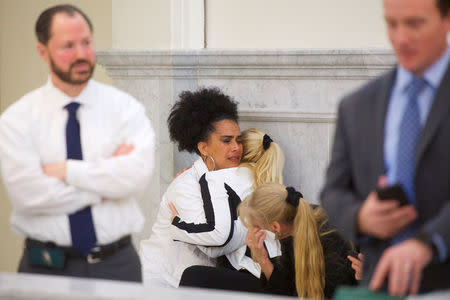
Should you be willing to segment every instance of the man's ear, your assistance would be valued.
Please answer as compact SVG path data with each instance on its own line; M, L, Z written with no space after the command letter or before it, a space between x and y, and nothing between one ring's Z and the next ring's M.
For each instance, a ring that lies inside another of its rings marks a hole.
M40 56L44 61L48 63L49 61L47 46L40 42L38 42L37 45L37 49Z
M197 147L199 151L201 154L201 156L207 156L208 154L207 147L207 143L203 141L199 141L201 142L198 142Z

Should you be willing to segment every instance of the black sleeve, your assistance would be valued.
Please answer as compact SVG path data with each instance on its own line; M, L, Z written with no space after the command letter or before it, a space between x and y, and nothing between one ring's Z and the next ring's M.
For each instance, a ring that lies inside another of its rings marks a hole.
M261 282L263 287L267 292L275 294L286 295L295 295L296 288L295 285L295 277L287 276L288 272L284 272L283 268L276 264L274 264L274 269L268 281L263 273L261 273Z
M267 292L275 294L297 296L295 281L295 267L293 257L293 250L291 245L287 254L284 250L281 257L276 257L271 260L274 266L274 269L268 281L264 274L265 273L261 273L261 280L263 287Z
M351 263L347 256L351 253L352 249L351 244L346 240L336 231L322 237L321 240L324 252L325 264L325 281L326 281L324 293L324 296L331 299L336 289L344 285L349 286L357 284L354 271L351 267Z

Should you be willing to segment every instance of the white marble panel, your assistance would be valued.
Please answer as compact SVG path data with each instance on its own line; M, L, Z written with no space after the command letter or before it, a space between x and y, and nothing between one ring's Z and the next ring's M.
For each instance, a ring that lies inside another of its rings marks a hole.
M255 127L260 129L267 133L271 138L279 144L283 150L286 160L283 175L285 185L294 187L303 193L304 199L310 202L317 203L319 189L322 184L322 175L328 163L327 159L329 146L327 137L328 127L327 123L278 122L269 122L241 121L241 128L244 130L251 127Z
M227 79L203 79L199 80L199 86L217 86L233 97L239 102L239 110L244 111L275 111L305 113L334 113L339 99L345 94L366 81L361 79L350 80L328 79L303 79L263 79L257 80Z

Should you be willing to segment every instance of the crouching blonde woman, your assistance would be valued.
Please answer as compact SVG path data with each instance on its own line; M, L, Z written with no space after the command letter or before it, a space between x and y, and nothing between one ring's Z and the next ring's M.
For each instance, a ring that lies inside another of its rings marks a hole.
M277 183L268 183L258 186L239 206L238 210L240 218L248 230L246 242L251 250L252 257L261 267L262 274L260 279L263 290L270 293L297 296L301 298L320 299L332 297L337 287L341 285L356 285L355 273L347 256L352 250L351 244L340 236L337 231L328 225L326 215L320 206L308 204L303 198L301 193ZM271 231L280 239L282 256L273 259L269 258L263 244L266 234L265 230Z

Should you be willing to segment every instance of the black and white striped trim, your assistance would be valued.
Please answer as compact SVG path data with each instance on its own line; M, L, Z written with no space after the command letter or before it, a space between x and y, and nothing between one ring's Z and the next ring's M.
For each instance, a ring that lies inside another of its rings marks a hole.
M203 202L203 206L205 215L206 223L194 224L196 223L187 223L181 220L178 216L173 219L172 224L178 228L185 231L189 233L200 233L212 231L215 229L215 216L210 193L206 179L205 174L200 178L199 182L201 190L201 194ZM224 244L220 245L216 245L213 247L221 247L226 245L231 239L233 235L234 227L234 221L237 220L237 207L241 201L240 197L238 196L232 188L225 183L224 186L227 192L228 196L228 200L230 212L231 224L230 228L230 232L227 239ZM206 245L204 246L208 247L211 245Z

